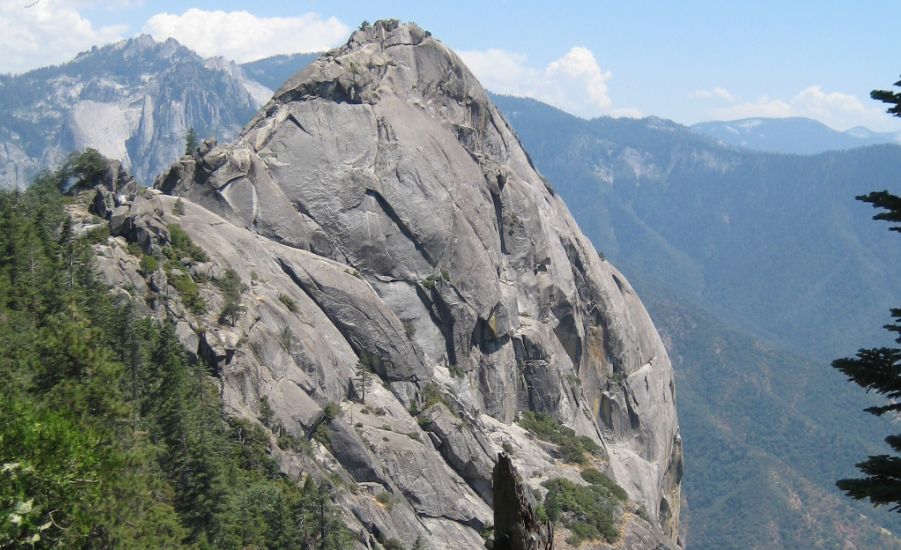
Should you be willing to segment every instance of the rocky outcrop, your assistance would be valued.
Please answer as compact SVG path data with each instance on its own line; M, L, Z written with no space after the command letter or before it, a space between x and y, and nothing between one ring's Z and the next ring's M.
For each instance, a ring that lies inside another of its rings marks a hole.
M537 506L527 491L509 457L504 454L499 454L493 473L493 482L495 498L494 517L494 531L493 550L548 550L553 548L553 532L549 522L541 520L537 514Z
M193 274L207 311L188 307L171 279L145 277L148 308L180 318L181 338L221 379L223 396L232 413L259 419L265 402L270 430L303 440L315 436L311 451L283 461L287 473L314 468L347 481L340 498L350 521L375 542L396 538L411 546L418 539L431 547L480 548L484 543L479 534L493 522L491 477L499 450L506 449L528 488L542 495L541 481L559 476L583 484L576 465L564 462L558 449L517 425L523 411L540 411L595 444L588 464L611 475L646 514L644 526L656 544L676 545L680 497L681 454L671 364L644 307L622 274L597 255L549 184L535 170L512 130L456 55L417 26L384 20L354 34L345 46L328 53L284 85L231 145L209 145L192 157L183 158L158 180L156 189L109 211L111 231L153 254L167 246L175 223L207 253L204 260L181 258L185 272ZM219 323L223 297L202 274L232 270L250 287L242 297L243 313L232 323ZM131 280L139 266L120 257L121 240L98 247L101 271L115 280ZM371 366L375 380L364 387L357 365Z

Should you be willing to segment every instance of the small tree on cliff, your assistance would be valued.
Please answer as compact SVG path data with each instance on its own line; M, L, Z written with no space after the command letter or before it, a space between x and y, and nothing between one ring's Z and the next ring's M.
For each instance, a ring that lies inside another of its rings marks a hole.
M890 400L886 405L869 407L866 411L878 416L888 413L901 413L901 347L881 347L858 350L856 357L835 360L831 365L846 375L849 379L869 391L874 391ZM884 454L872 456L855 466L866 476L858 479L841 479L836 485L854 499L868 499L874 506L891 505L891 510L901 512L901 456ZM901 198L887 191L881 191L858 196L858 200L864 201L881 210L873 219L901 223ZM901 94L883 90L876 90L871 93L871 98L893 105L887 111L895 116L901 117ZM894 321L884 328L896 334L895 341L901 345L901 308L894 308L890 311ZM901 453L901 435L892 435L884 439L896 453ZM901 231L901 225L892 225L890 231ZM894 85L901 86L901 80Z
M197 134L193 127L189 129L185 138L185 155L193 155L199 146L199 142Z
M356 390L361 398L361 403L365 404L367 388L371 384L373 374L367 357L365 355L360 358L356 367L356 377L355 381L357 386Z

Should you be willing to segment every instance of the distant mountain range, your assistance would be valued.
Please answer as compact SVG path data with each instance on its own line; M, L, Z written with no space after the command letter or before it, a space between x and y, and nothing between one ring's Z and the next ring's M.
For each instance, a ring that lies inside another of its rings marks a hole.
M214 137L222 141L233 138L261 105L271 97L272 91L301 65L311 62L318 54L301 54L275 57L240 66L221 58L205 59L171 39L160 43L145 35L82 53L69 63L35 70L21 75L0 77L0 188L25 187L40 169L56 165L71 151L92 147L109 157L121 160L140 182L148 184L184 152L185 137L189 128L194 128L201 138Z
M874 189L901 189L901 146L881 145L809 156L771 154L728 147L675 123L658 118L582 120L534 100L497 96L496 101L520 135L536 163L568 203L584 231L615 264L653 280L665 282L721 316L754 329L756 333L807 356L825 358L853 352L859 346L877 344L888 338L881 327L888 319L888 304L901 302L897 273L901 255L895 236L871 219L873 209L853 198Z
M289 55L278 55L242 64L241 68L247 77L270 89L275 91L299 70L317 59L322 53L298 53Z
M688 541L689 548L841 548L845 542L857 548L896 548L900 543L881 540L880 525L898 532L898 515L849 502L834 487L834 479L856 475L852 465L871 453L886 452L881 438L898 430L888 421L873 418L860 411L870 403L866 395L829 367L829 360L887 340L888 307L901 302L896 266L901 265L901 248L884 225L871 220L873 210L853 197L874 189L901 190L901 146L881 145L809 156L772 154L731 147L675 123L657 118L581 120L535 100L498 96L493 99L517 131L539 170L552 182L589 238L635 285L664 337L676 369L680 418L685 444Z
M699 133L713 138L727 145L760 151L789 154L815 154L828 151L845 150L871 145L886 144L901 144L901 132L875 132L863 127L857 127L844 131L836 131L817 121L809 118L795 117L791 118L751 118L726 122L722 121L704 122L692 125L691 129Z

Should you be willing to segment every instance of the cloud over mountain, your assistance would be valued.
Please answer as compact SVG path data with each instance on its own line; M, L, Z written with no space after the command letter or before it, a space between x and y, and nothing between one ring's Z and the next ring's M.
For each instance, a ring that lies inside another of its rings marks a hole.
M93 45L106 43L123 38L127 30L127 25L115 25L96 27L78 12L78 8L85 8L89 2L62 2L42 1L31 3L15 0L0 0L0 50L4 51L0 59L0 72L22 72L38 66L63 63L80 51L90 49ZM122 2L105 2L111 6ZM91 5L101 3L92 1Z
M578 116L588 118L604 115L625 116L641 116L635 108L615 108L608 89L608 83L612 78L612 73L602 69L591 50L578 45L543 68L532 66L525 55L500 49L459 52L462 58L487 89L497 93L529 97L541 100Z
M223 56L241 63L279 54L328 50L337 45L349 35L351 29L333 16L325 19L312 12L294 17L259 17L246 11L210 11L192 8L179 15L168 13L155 14L145 24L142 30L160 41L172 37L204 56Z

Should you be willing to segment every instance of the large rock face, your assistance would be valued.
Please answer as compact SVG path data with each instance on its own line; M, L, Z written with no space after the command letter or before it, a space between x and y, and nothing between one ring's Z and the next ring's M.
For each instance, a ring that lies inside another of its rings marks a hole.
M418 537L436 549L482 547L480 532L492 522L491 474L499 451L507 451L526 484L540 491L542 480L561 476L583 484L576 467L559 459L555 447L531 436L516 423L523 411L544 412L600 446L590 464L612 476L628 493L633 511L621 523L625 545L677 544L682 460L671 363L641 302L623 276L595 252L549 184L535 170L510 127L457 56L418 27L385 20L354 34L346 46L328 53L285 84L231 145L212 147L177 163L156 182L164 193L182 197L175 216L175 197L150 193L104 212L119 231L151 252L168 238L167 224L177 223L208 252L210 263L191 265L192 274L233 269L252 286L243 299L246 311L233 326L217 324L214 314L190 314L175 299L152 302L178 316L181 338L222 377L224 398L235 413L258 418L265 402L274 418L267 422L300 438L326 427L328 443L306 457L284 458L285 471L322 467L356 484L340 496L359 528L381 541L396 537L411 546ZM113 243L100 249L101 271L112 280L133 281L137 269ZM361 360L371 365L379 382L363 389L354 369ZM339 404L339 416L323 415L329 401ZM204 289L209 304L221 304L214 290Z

